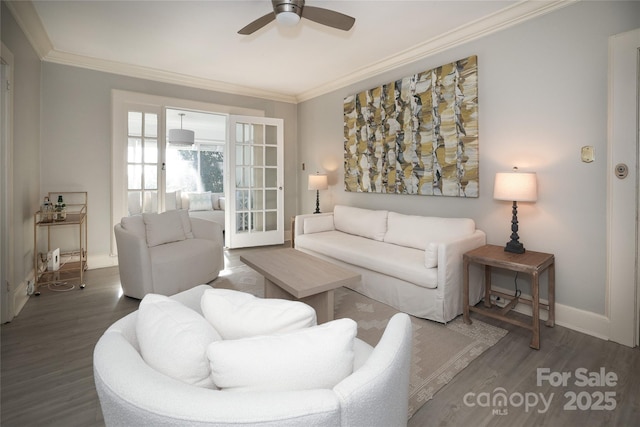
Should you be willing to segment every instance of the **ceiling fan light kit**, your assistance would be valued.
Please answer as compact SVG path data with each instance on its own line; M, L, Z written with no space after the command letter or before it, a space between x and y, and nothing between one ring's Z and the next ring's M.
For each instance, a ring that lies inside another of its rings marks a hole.
M350 30L355 22L355 19L347 15L332 10L310 6L305 6L305 0L272 0L273 12L265 15L257 19L237 32L242 35L249 35L262 28L275 20L281 25L291 27L297 25L301 18L305 18L320 24L345 31Z

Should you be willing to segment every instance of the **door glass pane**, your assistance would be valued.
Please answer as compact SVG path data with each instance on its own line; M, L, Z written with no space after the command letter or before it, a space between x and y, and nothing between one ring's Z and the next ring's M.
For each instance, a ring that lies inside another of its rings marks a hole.
M150 190L155 190L158 188L157 183L157 165L144 165L144 185L145 189Z
M158 144L156 139L145 139L144 150L144 159L145 163L158 163Z
M253 130L252 139L252 143L255 144L264 144L264 127L265 126L257 124L259 125L252 125L252 132Z
M128 138L128 144L127 157L129 163L142 163L142 140L139 138Z
M265 147L266 158L264 162L265 166L277 166L277 148L275 147Z
M264 163L263 148L265 147L259 146L254 146L253 149L253 154L252 159L255 165L263 165Z
M277 212L273 212L271 211L265 213L265 231L272 231L277 229Z
M148 137L156 138L158 135L157 128L158 130L157 114L147 113L145 114L144 135Z
M261 212L253 212L252 215L253 220L252 227L252 231L256 232L260 232L265 231L264 228L264 224L263 213Z
M277 169L271 168L265 170L265 187L269 188L273 188L277 187Z
M253 190L252 193L252 208L261 210L264 209L264 200L263 191L261 190Z
M265 144L268 145L277 145L277 127L275 126L267 125L265 130Z
M142 112L134 112L132 111L128 113L128 134L132 136L142 136Z
M264 185L264 169L262 168L251 168L252 180L252 188L262 188Z
M142 166L133 164L134 165L128 165L128 171L127 175L128 181L128 188L133 189L142 190Z
M278 190L265 190L265 200L266 204L265 208L270 210L273 209L277 209L277 198Z

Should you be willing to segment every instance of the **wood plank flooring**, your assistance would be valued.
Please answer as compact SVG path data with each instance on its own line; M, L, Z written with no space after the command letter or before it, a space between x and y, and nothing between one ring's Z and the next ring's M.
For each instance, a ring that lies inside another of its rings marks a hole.
M526 330L472 313L472 319L476 318L505 328L511 331L499 343L476 359L418 411L409 422L410 427L435 426L633 426L640 425L640 351L597 339L559 326L552 328L541 327L541 350L529 349L530 336ZM138 308L138 301L121 295L117 267L87 271L85 289L66 292L53 292L43 288L41 296L31 298L20 315L10 323L1 326L0 424L4 427L57 426L104 426L93 380L92 353L98 338L111 323ZM517 394L541 393L547 401L553 392L551 405L546 412L541 412L543 405L528 409L509 405L504 416L491 412L499 407L480 406L483 397L494 396L498 386L518 404ZM564 410L567 401L564 392L588 392L590 396L607 391L615 393L616 409L611 411ZM585 368L590 372L597 372L601 367L618 375L618 381L615 387L576 387L572 376L577 368ZM536 384L536 368L547 368L552 372L572 372L567 387ZM239 257L248 250L225 251L225 260L227 267L240 265Z

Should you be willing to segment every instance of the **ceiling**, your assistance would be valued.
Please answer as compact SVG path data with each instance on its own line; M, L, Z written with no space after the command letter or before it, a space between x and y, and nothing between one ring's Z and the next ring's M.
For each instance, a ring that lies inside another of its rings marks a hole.
M9 7L42 60L191 86L289 102L300 102L523 21L571 3L571 1L518 1L514 0L424 1L307 0L306 4L335 10L357 18L354 27L348 32L333 29L304 19L294 28L283 28L273 22L250 36L240 36L237 31L253 20L272 11L271 1L174 0L170 1L60 1L7 1Z

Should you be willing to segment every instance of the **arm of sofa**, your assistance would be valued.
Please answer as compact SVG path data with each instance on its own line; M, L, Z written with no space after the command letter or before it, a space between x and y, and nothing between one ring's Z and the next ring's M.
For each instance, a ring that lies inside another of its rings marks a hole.
M119 270L121 284L124 294L130 297L141 299L148 293L152 292L152 277L150 256L146 240L143 238L123 228L120 224L115 224L114 231L116 240Z
M193 234L195 238L212 240L221 244L223 244L223 236L222 227L219 223L212 221L200 218L190 217L191 225Z
M480 230L476 230L471 235L445 243L440 243L438 250L438 286L437 291L439 295L444 301L444 318L445 322L450 320L462 313L463 307L462 299L463 287L463 254L471 250L486 244L486 236L484 232ZM482 274L474 274L470 276L470 296L480 295L482 284ZM473 296L469 299L473 301Z
M398 426L407 424L410 365L412 338L412 327L410 317L405 313L398 313L391 318L379 342L364 365L333 388L341 402L341 426Z

